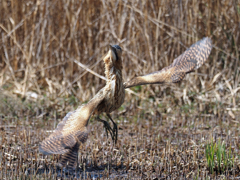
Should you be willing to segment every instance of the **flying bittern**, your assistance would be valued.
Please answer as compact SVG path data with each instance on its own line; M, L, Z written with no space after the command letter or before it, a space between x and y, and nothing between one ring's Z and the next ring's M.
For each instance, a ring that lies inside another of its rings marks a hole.
M52 134L40 144L39 149L41 153L48 154L64 154L61 159L61 163L64 167L69 160L69 167L72 168L77 158L77 154L79 147L80 143L84 143L86 141L88 134L87 127L88 121L92 114L97 114L98 116L97 120L103 122L107 132L109 131L114 141L117 139L117 125L112 119L109 113L119 108L122 104L124 102L125 92L122 79L122 63L121 56L122 52L121 48L117 45L112 45L110 49L107 54L103 59L105 64L105 74L107 78L106 85L86 104L81 106L76 110L67 114L64 118L62 122L59 123L54 133ZM100 119L99 116L104 111L110 119L114 123L114 128L112 129L108 122Z
M125 93L123 89L138 85L168 83L175 83L180 81L184 78L186 74L191 72L195 69L198 69L207 59L212 48L212 44L210 38L203 38L203 39L194 44L178 57L174 61L171 65L153 73L142 76L136 77L129 81L123 84L122 79L122 64L121 55L122 51L120 47L116 45L112 46L104 59L105 67L105 73L107 78L107 82L104 88L103 88L86 104L81 106L76 110L67 114L61 123L59 123L54 133L52 134L41 143L39 147L40 152L47 154L64 154L61 162L63 166L69 161L69 167L73 166L76 160L80 143L84 143L87 139L88 133L87 129L88 121L93 112L98 115L103 112L106 112L108 116L114 125L113 130L106 121L100 120L104 123L106 130L110 132L113 139L117 139L117 126L110 116L109 113L120 107L124 101Z

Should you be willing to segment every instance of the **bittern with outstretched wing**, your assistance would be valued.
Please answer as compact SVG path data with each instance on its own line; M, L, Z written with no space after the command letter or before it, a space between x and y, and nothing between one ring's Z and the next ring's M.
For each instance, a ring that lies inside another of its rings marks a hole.
M112 119L109 113L119 108L124 101L125 93L124 89L137 85L167 83L175 83L181 81L187 73L189 73L198 68L207 60L212 48L212 44L210 38L203 38L203 39L194 44L178 57L174 61L171 65L160 70L143 76L136 77L129 81L123 84L122 77L122 63L121 56L122 50L118 45L110 46L111 47L108 53L103 60L105 64L105 73L107 78L107 82L104 88L103 88L86 104L81 106L76 110L66 115L62 122L59 123L54 133L52 134L40 144L39 151L45 154L64 154L62 158L62 165L65 165L68 160L69 162L69 167L73 166L76 160L80 143L84 143L86 140L88 135L87 130L88 121L93 112L98 115L105 111L114 125L113 130L107 122L99 118L97 119L104 123L106 130L110 132L113 139L117 140L117 125Z
M110 49L107 54L103 59L105 64L105 74L107 78L107 82L105 86L86 104L79 107L73 112L68 113L64 118L58 125L54 132L39 145L39 151L45 154L64 154L61 158L61 163L64 167L68 161L69 168L73 168L77 158L78 151L80 144L85 142L87 138L88 134L87 127L89 119L93 113L98 115L97 120L103 122L107 132L110 132L113 140L117 140L117 125L112 119L109 113L120 107L124 101L125 93L122 78L122 62L121 57L122 49L117 45L110 46ZM108 122L99 118L99 115L104 112L107 113L108 116L113 123L115 127L112 129Z

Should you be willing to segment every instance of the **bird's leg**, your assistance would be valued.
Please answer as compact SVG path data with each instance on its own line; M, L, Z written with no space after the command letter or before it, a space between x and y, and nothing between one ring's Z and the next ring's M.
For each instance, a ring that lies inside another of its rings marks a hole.
M113 120L110 115L111 114L107 114L108 118L112 121L114 127L113 128L113 136L115 136L115 144L117 143L118 132L118 128L117 125ZM113 139L114 141L114 138L112 138Z
M101 119L99 118L101 117L97 116L96 120L103 123L104 125L104 127L106 131L107 136L108 138L108 132L109 132L113 140L114 140L113 134L113 130L107 121Z
M77 162L75 171L75 175L77 178L77 173L79 168L78 155L78 151L77 154Z

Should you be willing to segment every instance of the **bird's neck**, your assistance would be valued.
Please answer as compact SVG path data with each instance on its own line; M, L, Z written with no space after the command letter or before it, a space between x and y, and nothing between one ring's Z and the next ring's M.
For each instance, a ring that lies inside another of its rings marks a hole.
M105 73L107 80L107 82L114 80L118 80L122 81L122 70L115 67L116 66L111 66L105 65Z

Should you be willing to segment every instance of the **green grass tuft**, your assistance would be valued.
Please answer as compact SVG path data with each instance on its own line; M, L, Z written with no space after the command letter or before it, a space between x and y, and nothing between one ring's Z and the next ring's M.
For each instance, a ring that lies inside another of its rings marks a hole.
M224 140L222 143L220 139L219 139L218 143L213 143L213 141L210 143L206 145L205 154L207 161L207 165L211 174L213 174L215 170L216 171L221 174L228 170L232 168L234 163L234 155L232 154L231 147L229 149L227 154L227 151L226 146Z

